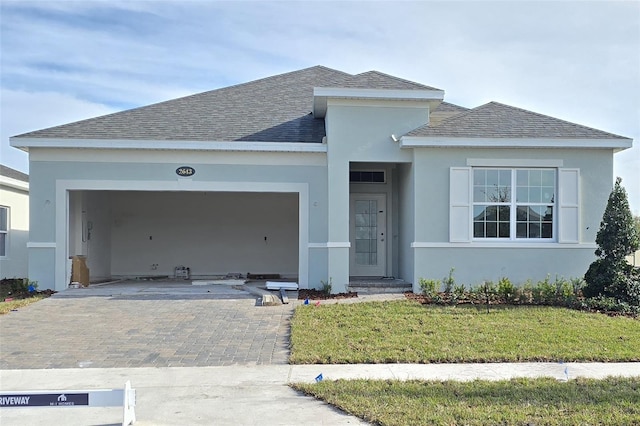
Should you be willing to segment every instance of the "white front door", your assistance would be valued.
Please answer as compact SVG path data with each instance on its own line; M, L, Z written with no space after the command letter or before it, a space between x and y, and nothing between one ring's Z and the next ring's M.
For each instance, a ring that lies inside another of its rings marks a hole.
M350 194L350 276L386 276L386 242L387 238L386 227L386 194Z

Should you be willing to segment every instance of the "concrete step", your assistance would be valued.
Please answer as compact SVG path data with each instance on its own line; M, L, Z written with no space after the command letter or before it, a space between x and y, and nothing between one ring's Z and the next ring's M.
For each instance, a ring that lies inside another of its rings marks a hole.
M362 294L375 294L398 293L403 293L412 290L412 284L400 279L357 279L355 280L351 280L349 284L349 290Z

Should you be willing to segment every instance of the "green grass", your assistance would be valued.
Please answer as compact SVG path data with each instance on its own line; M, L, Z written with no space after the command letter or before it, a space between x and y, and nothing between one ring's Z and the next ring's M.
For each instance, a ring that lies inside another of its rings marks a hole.
M0 315L6 314L13 310L23 308L33 303L40 301L48 296L37 295L32 297L21 299L15 299L11 301L6 301L0 302Z
M599 424L614 425L640 425L640 378L609 378L604 380L582 379L559 382L551 378L535 379L515 379L508 381L443 382L350 380L327 381L311 384L293 384L295 389L324 400L348 413L359 417L374 424L387 425L591 425Z
M610 317L605 315L552 307L495 307L488 314L483 307L468 306L446 307L424 306L412 301L325 305L305 305L297 308L292 319L290 363L299 364L328 363L417 363L484 362L559 361L640 361L640 320L627 317Z

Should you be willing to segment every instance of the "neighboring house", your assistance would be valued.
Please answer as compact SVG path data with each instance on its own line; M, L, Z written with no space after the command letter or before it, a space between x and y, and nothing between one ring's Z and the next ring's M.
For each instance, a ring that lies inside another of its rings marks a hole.
M28 258L27 247L29 228L29 179L28 175L0 164L0 278L28 278Z
M195 277L231 273L278 273L298 280L302 288L319 286L331 278L334 292L344 291L351 277L398 277L412 283L419 292L419 278L443 278L453 266L457 282L469 285L506 276L516 282L550 276L581 277L594 258L595 237L613 182L613 153L632 147L631 139L495 102L469 109L443 102L444 91L374 71L354 75L318 66L143 107L12 137L11 145L29 151L32 221L29 248L29 275L42 286L61 290L68 285L68 256L86 255L92 279L129 276L172 275L176 266L188 266Z

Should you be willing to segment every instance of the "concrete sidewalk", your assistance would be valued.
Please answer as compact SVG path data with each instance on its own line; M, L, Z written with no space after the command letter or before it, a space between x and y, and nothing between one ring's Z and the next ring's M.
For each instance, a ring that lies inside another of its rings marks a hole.
M573 379L577 377L640 376L640 363L497 363L493 364L403 364L327 365L271 365L169 368L133 368L18 370L0 370L1 391L121 388L128 379L137 392L136 425L174 425L178 424L201 425L325 425L366 424L357 418L346 415L319 401L299 394L286 385L293 382L313 382L321 372L325 380L365 378L385 379L464 380L484 379L495 380L523 377L553 377L559 380ZM3 426L64 424L69 425L105 425L122 423L122 411L117 408L53 408L1 409L0 422Z

